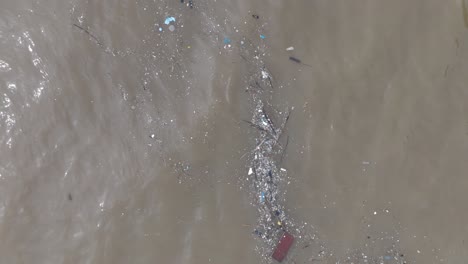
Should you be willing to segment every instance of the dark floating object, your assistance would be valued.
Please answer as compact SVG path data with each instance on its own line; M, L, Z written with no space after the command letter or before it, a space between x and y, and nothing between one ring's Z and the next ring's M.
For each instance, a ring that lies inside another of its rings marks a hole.
M312 67L311 65L303 63L300 59L296 58L297 57L290 56L289 59L290 60L296 63L310 67Z
M252 17L256 19L257 19L261 18L257 15L256 14L252 14Z
M291 56L289 58L290 60L300 64L302 63L301 60Z
M289 250L293 243L294 239L294 237L285 231L275 249L274 254L273 252L272 258L278 261L278 262L282 262L286 256Z

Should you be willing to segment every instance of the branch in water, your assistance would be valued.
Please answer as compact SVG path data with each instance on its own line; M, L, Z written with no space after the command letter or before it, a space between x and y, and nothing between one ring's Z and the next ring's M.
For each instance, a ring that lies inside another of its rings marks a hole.
M74 26L88 35L99 45L102 47L104 47L104 46L98 39L98 38L91 33L86 29L82 27L77 24L74 23L73 26Z

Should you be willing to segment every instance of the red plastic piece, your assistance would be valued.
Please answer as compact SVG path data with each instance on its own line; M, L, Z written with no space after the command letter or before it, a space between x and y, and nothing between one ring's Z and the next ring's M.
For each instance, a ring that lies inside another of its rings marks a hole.
M282 262L286 256L289 250L292 245L294 240L293 236L286 232L285 231L277 245L272 257L279 262Z

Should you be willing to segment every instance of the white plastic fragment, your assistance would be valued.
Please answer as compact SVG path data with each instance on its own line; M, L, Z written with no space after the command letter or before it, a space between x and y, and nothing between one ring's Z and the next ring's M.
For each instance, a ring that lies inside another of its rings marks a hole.
M252 168L249 168L248 175L251 175L253 172Z
M177 20L173 17L168 17L166 18L164 23L167 25L168 25L172 22L174 22Z
M293 51L294 49L295 48L291 46L286 49L288 51Z

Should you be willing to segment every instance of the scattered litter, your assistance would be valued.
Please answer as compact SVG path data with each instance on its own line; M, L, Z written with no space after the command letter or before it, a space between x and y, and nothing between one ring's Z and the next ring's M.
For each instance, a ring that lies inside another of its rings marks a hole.
M368 161L363 161L362 164L364 165L368 165L371 163Z
M253 174L253 172L252 168L249 168L248 175L251 176L249 175Z
M177 20L173 17L168 17L166 18L164 23L167 25L168 25L172 22L174 22Z
M263 203L265 199L265 193L263 192L261 192L260 198L260 202Z
M226 44L226 45L231 43L231 39L227 37L225 37L224 40L224 44Z
M163 31L162 27L159 27L159 31L162 32Z
M255 19L259 19L259 16L255 14L252 14L252 17Z
M290 46L292 47L289 47L285 50L289 51L293 51L294 49L294 47Z
M155 134L151 134L150 137L150 138L154 139L155 138Z
M261 39L265 39L267 37L265 35L261 34L260 37Z
M175 30L175 26L174 25L170 25L168 29L172 32Z
M390 256L384 256L384 260L390 260L393 258Z
M268 79L269 77L269 73L263 70L262 69L261 75L262 73L262 79Z
M284 168L279 169L284 172L288 171Z

